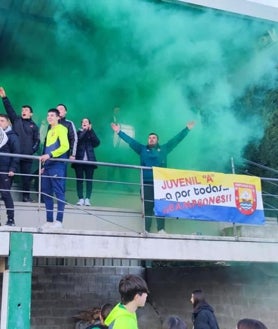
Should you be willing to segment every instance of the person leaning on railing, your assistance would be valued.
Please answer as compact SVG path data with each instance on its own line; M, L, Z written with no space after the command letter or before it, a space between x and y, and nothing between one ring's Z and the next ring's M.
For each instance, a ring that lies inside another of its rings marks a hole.
M120 138L128 144L140 157L141 166L152 167L167 167L167 157L170 152L185 138L190 130L194 127L195 123L193 122L188 122L185 128L183 129L175 136L166 143L161 145L159 143L159 138L157 134L153 132L149 134L147 146L138 142L123 132L118 124L112 123L111 126L114 132L116 132ZM146 231L150 231L152 220L154 204L154 199L153 176L152 170L148 169L144 169L143 172L144 194L144 204L146 220L145 221ZM157 218L157 229L159 233L165 233L165 222L164 218Z
M19 141L20 149L18 153L28 155L32 155L39 150L40 142L39 129L36 123L32 120L33 110L30 105L23 105L21 110L21 114L19 115L16 113L10 101L6 95L6 93L3 87L0 87L0 97L1 97L7 114L12 124L13 130L17 133L19 137ZM32 159L22 158L19 161L19 171L21 175L22 191L23 189L22 198L22 202L31 202L33 201L30 195L30 187L32 178L31 174L32 168Z
M62 228L63 217L65 204L65 173L66 163L63 161L54 161L55 158L60 159L66 159L69 148L69 144L67 135L68 131L66 127L58 123L59 117L59 111L56 109L49 109L47 116L47 120L51 128L48 130L44 147L43 154L40 158L43 166L42 171L42 182L41 182L43 197L46 209L46 222L41 228ZM54 205L53 194L57 199L57 214L55 222L54 220ZM49 159L53 158L53 160Z
M94 171L98 167L93 164L88 164L87 161L96 161L96 158L94 150L95 147L99 146L100 141L92 127L91 121L87 118L83 118L81 124L81 128L77 131L78 139L76 155L76 160L83 160L83 163L73 163L72 166L75 171L77 180L76 181L77 192L79 200L78 199L77 205L82 206L90 206L90 200L92 192ZM85 182L86 186L85 198L84 199L83 186L84 176L86 180Z

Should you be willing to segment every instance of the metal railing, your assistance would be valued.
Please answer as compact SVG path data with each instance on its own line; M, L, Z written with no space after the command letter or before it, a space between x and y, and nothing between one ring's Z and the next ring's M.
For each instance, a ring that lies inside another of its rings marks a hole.
M93 179L93 195L98 195L92 207L83 207L76 205L77 198L75 184L77 179L74 174L69 169L69 165L75 163L84 164L84 161L64 159L51 159L48 161L60 161L68 163L68 171L71 173L65 178L67 182L65 215L92 216L97 219L120 229L126 229L130 231L141 232L145 232L145 224L144 203L152 202L152 200L147 200L144 195L143 170L150 169L150 167L104 162L94 162L88 161L85 163L98 166ZM32 160L35 167L30 176L33 182L32 188L30 192L37 201L31 208L36 210L39 215L38 226L43 222L39 219L44 217L45 209L42 200L44 195L41 191L42 173L41 175L42 164L39 156L32 156L16 154L1 153L1 156L15 157ZM263 190L262 195L263 199L264 209L268 216L277 219L278 209L278 197L277 192L278 182L278 178L274 177L261 177L263 184ZM206 235L206 229L202 228L204 222L193 220L191 222L192 230L187 220L183 222L183 226L187 226L187 231L182 229L180 224L176 224L178 229L171 229L176 233L187 234L201 234ZM246 160L245 159L244 164L249 166L249 170L247 173L242 165L237 169L232 161L233 173L252 175L250 166L267 170L274 175L278 174L277 170ZM16 173L12 190L16 202L16 196L23 192L20 188L20 182L17 182L22 175L21 173ZM125 219L138 219L139 216L142 220L140 225L135 228L120 221L117 221L118 218ZM222 235L221 230L232 225L215 222L209 222L209 225L217 226L215 229L215 235ZM113 176L108 173L114 170L129 171L129 175L125 175L125 180L117 179L113 179L121 174ZM15 207L16 213L30 211L30 207L21 206L17 203ZM168 223L179 222L182 222L176 218L168 219ZM0 210L3 215L2 201L0 202ZM160 217L152 216L154 220ZM57 201L55 196L50 197ZM5 219L1 219L2 225ZM234 231L233 236L238 234ZM86 183L86 178L82 180ZM104 217L103 212L106 212Z

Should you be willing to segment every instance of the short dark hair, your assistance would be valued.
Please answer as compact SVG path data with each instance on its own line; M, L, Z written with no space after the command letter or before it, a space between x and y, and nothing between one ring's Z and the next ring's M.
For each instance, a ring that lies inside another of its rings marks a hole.
M56 108L52 108L48 110L48 113L52 112L57 114L56 115L59 117L60 115L59 116L59 112Z
M238 321L237 325L237 329L267 329L267 328L261 321L254 319L250 319L246 318Z
M130 274L125 276L120 280L119 285L119 292L121 296L121 301L124 305L132 301L134 298L136 294L149 293L149 291L147 285L145 281L142 277L135 275Z
M162 329L187 329L187 325L186 324L180 317L176 316L170 316L163 322Z
M67 108L66 105L65 105L62 103L61 103L56 106L58 107L59 106L63 106L66 112L67 112Z
M0 117L4 118L8 121L10 121L9 116L6 114L0 113Z
M22 108L28 108L29 109L32 114L33 112L33 110L31 106L27 105L22 105Z
M89 118L85 117L83 119L82 117L81 123L82 125L83 120L87 119L89 123L90 124L91 124L91 120Z
M151 134L150 132L148 136L153 135L154 135L158 138L156 139L159 139L159 137L157 133L151 132Z
M100 313L103 321L105 320L113 308L113 305L109 303L104 304L101 308Z

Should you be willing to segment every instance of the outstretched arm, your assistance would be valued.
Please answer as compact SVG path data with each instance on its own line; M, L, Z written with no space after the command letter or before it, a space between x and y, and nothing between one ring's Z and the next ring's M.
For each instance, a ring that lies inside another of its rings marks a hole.
M190 130L195 126L195 122L192 121L187 123L185 128L175 136L171 139L165 144L167 151L167 153L171 152L187 135Z
M111 123L111 127L114 132L118 134L120 130L120 125L115 123Z
M186 126L189 130L193 129L195 125L195 122L193 121L189 122L188 122Z
M122 131L120 129L120 125L113 123L111 123L111 127L114 132L117 133L120 138L124 141L138 154L140 154L142 149L143 145L138 142L126 134Z

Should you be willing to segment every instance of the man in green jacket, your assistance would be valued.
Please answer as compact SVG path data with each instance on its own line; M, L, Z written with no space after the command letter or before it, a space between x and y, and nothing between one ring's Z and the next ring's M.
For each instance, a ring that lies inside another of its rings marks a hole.
M111 127L115 133L133 149L140 157L140 165L147 167L167 167L167 157L170 152L186 137L190 130L194 127L195 123L193 121L187 123L185 127L176 135L166 143L161 145L159 143L159 138L157 134L152 132L148 137L148 143L145 145L138 142L123 132L118 124L112 123ZM152 220L154 204L154 197L153 174L152 169L143 169L143 191L144 195L145 227L146 231L150 231ZM159 233L165 233L165 222L164 218L157 218L157 229Z

